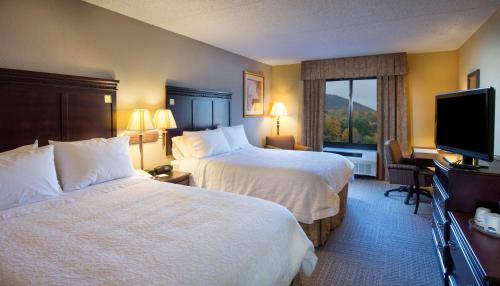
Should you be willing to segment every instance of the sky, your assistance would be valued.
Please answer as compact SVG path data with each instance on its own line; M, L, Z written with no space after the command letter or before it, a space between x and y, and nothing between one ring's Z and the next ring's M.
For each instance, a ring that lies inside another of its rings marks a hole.
M361 104L371 108L375 110L377 109L377 83L376 79L368 79L366 80L355 80L353 83L353 97L354 101ZM326 94L333 94L345 98L349 98L349 80L344 80L342 81L327 81L326 86Z

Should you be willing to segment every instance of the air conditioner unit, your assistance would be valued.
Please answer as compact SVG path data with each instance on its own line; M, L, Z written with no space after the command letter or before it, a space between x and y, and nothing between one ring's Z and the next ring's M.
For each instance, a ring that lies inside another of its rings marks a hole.
M324 147L325 152L335 153L343 156L350 160L354 165L354 174L357 175L376 177L377 173L377 151L373 150L347 149L343 148Z

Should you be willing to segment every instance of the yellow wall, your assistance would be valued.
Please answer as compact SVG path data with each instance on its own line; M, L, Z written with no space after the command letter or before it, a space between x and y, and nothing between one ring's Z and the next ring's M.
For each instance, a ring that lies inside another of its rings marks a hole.
M280 135L295 135L296 141L300 142L301 131L300 129L301 115L300 117L302 98L302 82L300 79L300 72L301 68L300 64L291 64L293 65L272 66L272 86L271 90L272 98L272 102L281 101L284 103L287 109L289 116L280 118ZM276 119L273 119L272 129L271 134L276 135Z
M434 96L437 94L457 90L458 86L457 81L457 52L454 51L450 52L444 52L417 54L408 54L409 69L407 90L408 94L408 99L410 139L411 144L417 146L434 146ZM302 82L300 79L300 64L277 66L272 67L272 101L283 101L287 106L290 116L286 120L282 120L281 130L283 130L283 134L295 134L298 142L300 139L301 121L300 112L302 97Z
M408 108L409 112L410 142L411 146L431 147L435 146L434 141L435 100L435 95L458 90L457 75L457 51L450 52L443 52L416 54L409 54L408 58L409 72L407 76Z
M458 51L458 80L460 89L466 89L467 85L467 74L477 69L480 69L480 87L484 87L493 86L496 90L495 138L495 155L500 156L500 9L482 25L479 30L475 32L471 38L465 42L463 46Z

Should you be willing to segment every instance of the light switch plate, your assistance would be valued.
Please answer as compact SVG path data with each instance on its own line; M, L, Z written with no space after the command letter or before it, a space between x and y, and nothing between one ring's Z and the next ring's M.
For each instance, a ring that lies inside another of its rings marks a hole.
M104 95L104 102L107 104L112 103L112 96L110 95Z

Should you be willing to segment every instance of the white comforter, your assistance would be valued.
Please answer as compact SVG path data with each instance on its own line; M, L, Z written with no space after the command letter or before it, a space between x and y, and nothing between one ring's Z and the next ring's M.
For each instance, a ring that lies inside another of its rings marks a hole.
M311 273L316 263L313 246L289 211L276 204L253 198L158 182L138 177L133 177L96 186L64 196L64 198L32 204L0 212L0 285L288 285L300 268L306 273Z
M316 220L332 216L339 212L339 193L353 175L353 165L349 160L342 156L330 153L265 149L252 147L246 149L202 159L187 159L173 161L174 168L191 173L194 185L200 187L251 196L275 202L289 209L300 222L309 224Z

